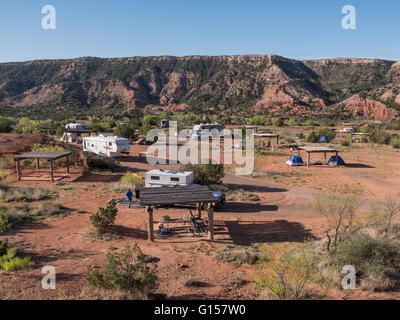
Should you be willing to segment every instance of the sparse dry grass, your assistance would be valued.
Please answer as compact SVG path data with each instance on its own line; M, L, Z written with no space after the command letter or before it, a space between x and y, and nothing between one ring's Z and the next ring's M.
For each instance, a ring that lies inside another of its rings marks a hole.
M57 198L58 194L48 189L37 188L31 187L13 187L2 184L0 184L0 202L26 202Z

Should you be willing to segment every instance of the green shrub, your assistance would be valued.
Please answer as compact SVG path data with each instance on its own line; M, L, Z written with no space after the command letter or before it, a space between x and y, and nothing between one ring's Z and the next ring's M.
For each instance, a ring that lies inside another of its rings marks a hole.
M369 137L371 142L379 144L384 144L388 145L391 141L391 135L387 133L383 130L379 129L374 129L370 131L370 135Z
M346 147L350 146L350 141L346 140L344 141L342 141L341 145Z
M275 119L273 122L273 126L280 127L282 127L284 124L283 120L279 118Z
M336 132L327 127L322 127L324 128L320 128L317 133L317 136L326 136L331 140L335 138L336 134Z
M218 184L222 183L222 180L224 176L224 164L213 164L209 163L207 164L196 164L198 165L189 164L181 166L181 170L185 171L189 171L193 172L193 178L195 183L202 185Z
M0 117L0 133L8 133L12 131L12 128L10 123L8 119L3 117Z
M289 126L293 127L298 125L298 123L296 119L294 118L290 118L286 123L287 126Z
M218 261L226 262L238 264L251 264L249 265L256 264L261 255L261 251L257 247L251 246L226 245L228 246L224 248L217 252L216 257Z
M29 268L35 265L29 256L21 257L17 255L17 248L10 248L8 245L8 240L6 239L0 242L0 269L3 269L7 271L12 271Z
M300 246L300 248L296 248L285 252L276 259L266 248L264 252L263 261L260 265L269 271L265 274L261 274L257 276L255 282L259 287L265 291L265 294L268 298L282 300L303 300L311 297L312 293L310 286L317 278L318 270L317 266L318 260L317 254Z
M304 126L309 126L311 127L319 125L315 122L315 121L311 119L307 119L304 123Z
M121 177L121 182L129 184L132 184L139 187L144 186L144 180L133 173L129 171L125 174L125 175Z
M102 156L89 152L83 151L81 154L84 159L84 163L85 162L87 167L91 169L107 169L112 170L118 168L119 166L118 162L114 159L109 157Z
M0 216L0 234L7 231L11 228L12 224L9 222L8 218L1 215Z
M108 204L106 208L99 208L99 210L94 214L90 217L90 219L92 223L98 234L103 234L107 232L115 223L115 219L118 212L115 201L113 201Z
M368 235L361 233L339 244L333 256L335 265L341 268L346 265L351 265L355 267L361 285L368 289L379 291L392 289L399 286L400 282L400 246L386 238L380 239L375 239ZM374 281L378 279L380 281Z
M132 247L127 246L121 253L113 252L111 248L108 252L106 258L106 263L100 271L93 268L88 268L87 280L90 285L99 288L110 290L120 290L125 291L131 294L136 298L147 298L157 287L157 267L154 263L150 263L137 244Z
M313 131L307 136L307 137L306 141L309 142L313 143L317 143L319 139L318 138L317 134Z
M305 133L301 132L297 134L298 139L303 140L304 138L304 134Z
M400 148L400 138L398 137L393 137L391 141L391 143L390 143L393 148L398 149Z
M268 117L260 115L256 115L250 120L250 124L256 126L265 126L270 125L271 121L272 120Z
M7 249L9 248L8 244L8 240L7 238L1 241L0 242L0 256L2 256L6 254L7 253Z

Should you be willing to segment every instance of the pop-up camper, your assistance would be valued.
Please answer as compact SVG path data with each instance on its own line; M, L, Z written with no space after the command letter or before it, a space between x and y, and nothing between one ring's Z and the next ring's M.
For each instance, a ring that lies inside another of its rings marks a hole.
M145 183L145 187L152 187L173 186L187 186L193 183L193 172L180 171L157 169L148 171L146 174Z
M83 151L87 151L95 153L101 155L111 157L121 156L123 154L129 154L130 150L130 143L128 139L116 136L111 136L100 135L96 136L87 137L83 138Z

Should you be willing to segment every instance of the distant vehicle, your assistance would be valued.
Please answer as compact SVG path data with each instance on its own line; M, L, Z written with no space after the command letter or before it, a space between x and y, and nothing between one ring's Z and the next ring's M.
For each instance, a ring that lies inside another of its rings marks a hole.
M120 156L124 154L129 154L130 150L130 143L128 139L116 136L111 136L100 135L96 136L87 137L83 138L83 151L93 152L93 153L109 157L115 157Z
M342 131L342 132L347 133L353 133L354 131L354 129L352 128L344 128Z
M214 123L216 124L204 124L202 123L198 125L194 125L192 134L192 138L201 140L206 139L208 139L218 137L223 135L224 126L220 124Z
M145 176L145 187L163 187L186 186L200 186L193 183L193 172L187 171L168 170L158 169L154 169L147 172ZM224 205L225 201L225 196L223 193L216 191L212 191L214 196L216 197L218 201L215 205L215 209L220 209Z

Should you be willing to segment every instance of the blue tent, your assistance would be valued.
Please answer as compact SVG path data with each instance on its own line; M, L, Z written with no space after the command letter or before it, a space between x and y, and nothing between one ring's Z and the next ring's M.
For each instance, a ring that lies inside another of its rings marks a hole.
M303 166L305 165L301 157L297 156L292 156L286 163L287 165L292 166Z
M329 137L325 136L320 136L319 138L319 142L322 142L329 143Z
M329 165L333 165L334 166L336 162L336 156L333 156L329 159L328 163ZM337 163L338 161L338 165L345 165L345 163L343 159L339 156L338 155Z

